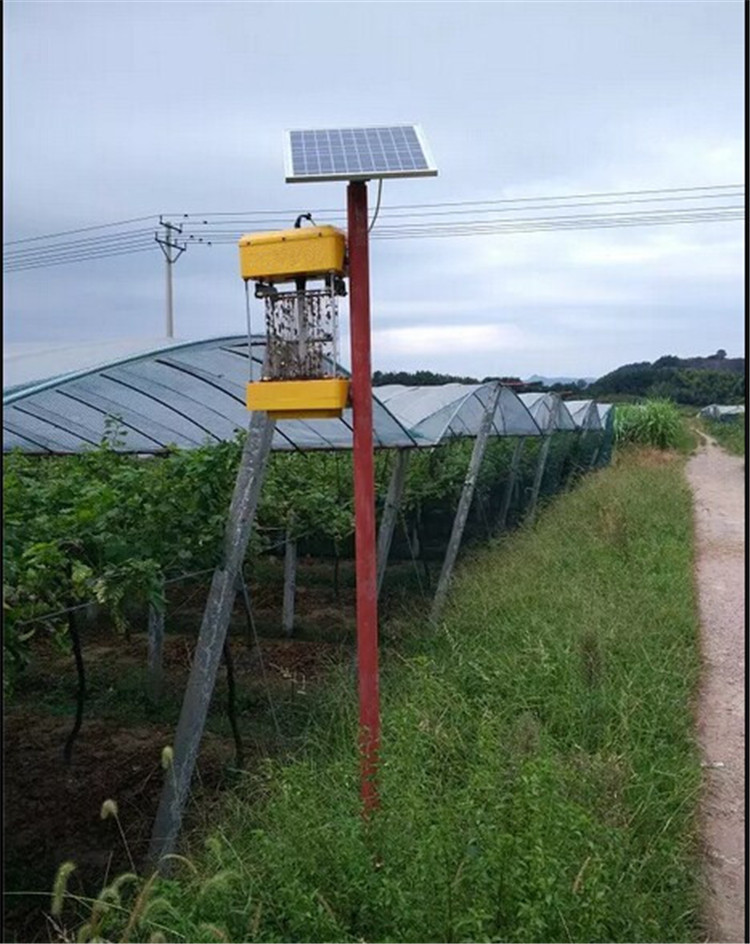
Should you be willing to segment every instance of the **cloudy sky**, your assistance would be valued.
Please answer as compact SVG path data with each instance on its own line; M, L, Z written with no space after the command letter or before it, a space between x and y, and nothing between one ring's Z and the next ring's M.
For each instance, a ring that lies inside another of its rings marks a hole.
M741 0L549 2L200 2L88 2L13 0L4 4L4 239L10 252L52 245L15 241L139 216L277 211L290 225L299 211L316 210L316 222L335 220L345 205L344 183L285 184L282 157L283 129L421 123L440 169L438 178L387 181L371 245L373 367L386 370L427 368L482 377L489 374L598 376L625 362L710 353L721 347L736 357L743 353L743 225L735 221L399 239L374 238L397 212L396 206L458 204L462 223L520 217L524 205L480 202L635 191L734 186L744 179L743 72L743 5ZM150 251L5 273L4 333L7 342L153 338L164 336L164 262L156 244ZM244 331L244 297L234 245L192 245L175 266L175 334L190 339ZM586 213L739 205L741 200L713 190L687 201L683 201L601 206Z

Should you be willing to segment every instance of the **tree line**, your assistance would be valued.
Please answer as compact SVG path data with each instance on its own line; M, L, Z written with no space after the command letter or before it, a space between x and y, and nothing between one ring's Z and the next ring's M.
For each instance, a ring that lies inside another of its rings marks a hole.
M573 383L544 385L540 382L526 382L515 376L494 376L481 378L439 373L427 370L407 371L373 371L372 382L374 387L392 384L411 386L426 386L450 383L477 384L498 380L513 387L517 392L550 390L564 396L568 394L583 395L592 398L625 397L629 398L658 397L689 405L704 406L713 403L731 404L743 402L745 398L745 358L728 358L725 350L720 349L713 354L703 357L680 358L674 355L665 355L652 362L645 361L623 365L588 385L582 380Z
M688 405L703 406L712 403L732 404L745 401L745 385L744 358L726 358L726 352L721 349L709 357L679 358L673 355L665 355L652 363L647 361L624 365L598 379L587 388L587 394L596 398L614 395L637 397L653 397L666 398Z

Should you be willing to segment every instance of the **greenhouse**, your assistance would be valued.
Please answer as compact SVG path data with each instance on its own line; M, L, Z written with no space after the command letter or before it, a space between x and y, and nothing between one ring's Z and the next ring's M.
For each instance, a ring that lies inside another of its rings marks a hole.
M189 449L234 438L238 431L247 429L248 413L245 404L245 385L249 379L259 379L265 347L264 337L252 338L253 357L249 362L247 335L176 344L165 344L144 352L96 363L96 348L82 352L94 364L60 373L59 362L70 368L75 353L50 351L38 366L24 365L25 371L6 369L6 378L16 381L10 389L3 388L3 452L16 448L28 453L69 454L97 446L107 434L112 417L117 417L122 441L114 446L117 451L143 454L160 453L172 446ZM340 420L279 421L275 427L273 450L351 449L352 434L351 410L346 410ZM418 442L380 403L373 401L374 439L376 447L411 447ZM35 376L34 382L18 382L23 374ZM102 353L113 351L113 345L104 343ZM46 369L47 377L38 378Z
M711 404L701 409L698 415L703 418L721 422L732 421L744 416L746 407L742 404L738 405L727 405Z
M572 416L578 429L590 431L601 431L603 428L598 408L594 400L566 400L565 405Z
M417 435L423 440L436 444L452 438L472 438L477 435L487 408L498 387L500 392L493 414L489 435L504 436L540 435L541 431L528 408L513 391L494 382L475 385L452 383L435 386L415 386L387 385L374 388L374 394L412 434Z
M563 400L558 395L551 393L523 393L518 396L529 410L540 428L545 435L554 432L575 431L578 427Z
M252 623L252 604L245 567L266 549L283 548L283 633L293 634L298 550L321 559L353 555L353 528L351 476L352 411L346 408L339 419L271 420L266 413L246 411L246 383L260 378L265 354L265 338L234 335L192 342L121 342L6 352L3 449L14 472L13 506L6 522L13 605L28 623L47 613L69 613L70 590L60 569L68 557L70 521L79 522L91 551L88 581L111 581L115 611L126 595L121 582L142 574L164 586L198 572L213 573L174 741L174 777L166 781L152 837L152 859L174 849L220 661L229 659L227 630L235 600L239 597ZM519 395L498 382L420 387L389 385L373 390L377 540L377 594L381 595L389 559L415 568L433 625L440 617L461 546L495 537L520 523L533 524L539 501L552 496L576 475L609 459L612 410L589 400L566 403L553 393ZM60 476L53 487L63 487L68 462L85 489L66 499L78 517L38 518L25 500L44 468ZM160 678L165 621L149 609L148 679ZM25 587L27 566L49 576L42 593ZM26 564L27 543L52 549L43 561ZM151 475L164 497L152 499L140 477ZM106 529L90 528L91 514L107 517ZM139 460L152 455L164 455L163 464ZM80 717L65 748L69 751L80 723ZM141 593L137 583L129 583L131 597ZM439 564L439 577L430 575L430 563ZM101 469L109 480L101 491ZM38 465L39 457L60 457Z

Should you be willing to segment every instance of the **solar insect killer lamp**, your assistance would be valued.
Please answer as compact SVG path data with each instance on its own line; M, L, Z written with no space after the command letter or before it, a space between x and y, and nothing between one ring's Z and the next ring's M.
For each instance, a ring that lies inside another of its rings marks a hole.
M267 346L262 379L248 383L246 391L247 409L266 411L274 419L340 417L348 401L349 380L338 373L338 298L345 293L346 257L346 239L344 233L332 226L301 226L302 215L292 229L246 235L239 240L241 274L246 283L254 280L256 297L264 300Z
M369 276L367 181L406 177L437 176L437 170L422 131L418 125L288 131L285 140L286 182L347 181L347 238L333 227L314 227L242 238L240 245L243 278L256 280L256 293L266 298L266 323L268 331L267 378L248 386L248 407L276 417L340 416L349 391L353 417L353 452L355 525L357 644L360 714L361 789L365 814L378 806L377 774L380 735L371 359ZM336 370L335 345L329 362L324 356L321 345L335 336L335 300L342 287L344 275L348 275L350 286L351 383L324 372ZM322 329L318 297L330 306L329 328ZM323 279L322 296L316 296L306 282ZM276 285L294 281L295 290L280 293Z

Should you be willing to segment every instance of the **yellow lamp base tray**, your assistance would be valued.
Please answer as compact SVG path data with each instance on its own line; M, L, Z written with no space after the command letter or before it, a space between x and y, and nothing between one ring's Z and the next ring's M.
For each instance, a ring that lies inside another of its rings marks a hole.
M340 418L348 402L349 380L341 378L326 378L313 380L266 380L248 383L246 390L246 406L249 411L266 411L272 418L283 419Z
M293 411L286 411L268 410L268 415L273 419L279 420L290 419L314 419L341 418L343 410L309 410L303 411L299 410Z

